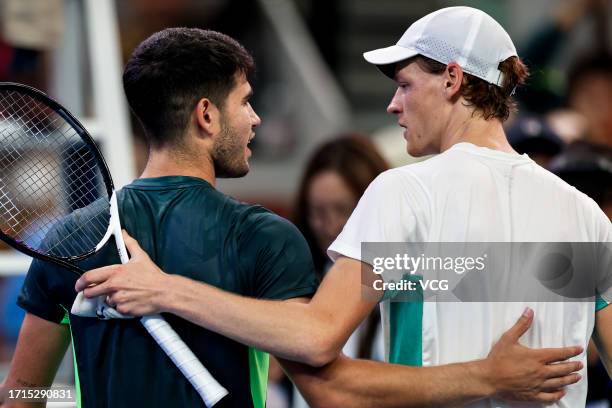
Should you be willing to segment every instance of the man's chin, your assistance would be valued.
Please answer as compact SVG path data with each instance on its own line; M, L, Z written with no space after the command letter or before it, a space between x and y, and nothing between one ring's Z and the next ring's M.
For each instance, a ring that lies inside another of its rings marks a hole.
M413 145L412 145L409 143L408 142L406 149L407 153L411 156L414 157L420 157L425 155L422 151L422 150Z
M240 178L245 176L250 172L250 167L248 163L245 163L243 166L231 168L216 168L216 178Z
M411 156L417 158L418 158L424 157L440 153L436 149L431 146L418 146L412 145L408 142L406 149L407 153Z

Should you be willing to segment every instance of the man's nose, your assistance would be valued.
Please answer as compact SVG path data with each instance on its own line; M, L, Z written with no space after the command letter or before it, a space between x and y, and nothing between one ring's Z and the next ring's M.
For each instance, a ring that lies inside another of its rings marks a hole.
M397 114L401 113L401 106L398 99L397 92L399 91L396 91L396 92L392 98L387 108L387 112L391 114Z

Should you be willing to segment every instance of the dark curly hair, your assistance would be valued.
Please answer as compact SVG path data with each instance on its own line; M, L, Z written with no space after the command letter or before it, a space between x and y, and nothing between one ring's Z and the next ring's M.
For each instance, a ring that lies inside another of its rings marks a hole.
M250 76L254 70L254 60L242 45L230 37L218 32L193 28L169 28L151 35L136 48L127 62L123 75L123 85L130 107L143 126L147 140L153 148L179 144L187 125L189 116L199 99L206 97L222 110L227 96L236 83L239 74Z

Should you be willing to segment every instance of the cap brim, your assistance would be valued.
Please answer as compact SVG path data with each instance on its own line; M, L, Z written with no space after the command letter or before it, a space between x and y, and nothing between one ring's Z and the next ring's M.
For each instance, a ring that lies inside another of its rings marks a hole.
M375 65L387 76L394 79L395 73L395 64L399 62L414 57L420 53L416 50L402 47L397 45L378 49L366 52L363 55L364 59L368 62Z

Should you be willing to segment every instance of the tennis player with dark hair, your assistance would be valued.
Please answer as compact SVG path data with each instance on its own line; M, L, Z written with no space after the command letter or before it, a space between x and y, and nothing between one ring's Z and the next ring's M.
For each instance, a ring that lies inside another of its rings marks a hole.
M261 207L242 204L215 190L215 180L219 177L241 177L248 173L250 152L248 146L260 121L249 102L252 92L248 78L254 68L253 57L237 42L224 34L197 29L175 28L156 33L139 45L128 61L123 76L124 87L130 106L143 125L150 148L149 160L141 178L124 187L118 195L118 207L124 228L136 236L157 263L173 273L246 296L270 299L310 297L318 287L307 243L292 224ZM49 386L72 336L75 356L79 407L200 407L204 405L197 392L135 319L104 321L69 314L75 298L75 274L49 263L33 261L17 303L27 311L5 387L10 388L22 386ZM176 317L168 316L169 323L211 373L230 392L217 406L264 407L266 394L268 355ZM87 269L118 262L111 244L107 249L80 264ZM9 407L20 406L17 402L6 401Z
M161 271L131 237L126 242L134 258L126 265L101 268L86 273L75 286L89 297L106 295L119 312L137 315L166 311L229 337L270 352L279 357L320 367L311 369L285 362L292 378L313 406L447 406L473 402L475 407L511 406L507 399L527 399L559 407L583 407L587 387L573 371L582 369L585 358L583 351L597 321L595 333L607 363L612 349L611 292L603 290L598 302L546 304L521 302L476 303L390 302L386 297L382 304L388 359L397 366L337 357L347 338L384 295L361 282L370 267L361 253L361 242L611 241L611 225L595 204L525 156L517 155L508 144L502 126L512 107L512 91L524 81L527 74L506 31L483 11L465 7L451 7L430 14L411 25L396 45L363 55L394 80L399 85L388 108L405 130L409 153L416 155L441 153L428 161L383 172L367 189L345 227L327 252L336 261L309 304L268 301L232 294L207 284ZM530 347L565 347L561 349L530 349L518 344L519 338L530 329L520 341ZM578 355L576 362L551 364ZM522 317L509 331L504 332L522 313Z

